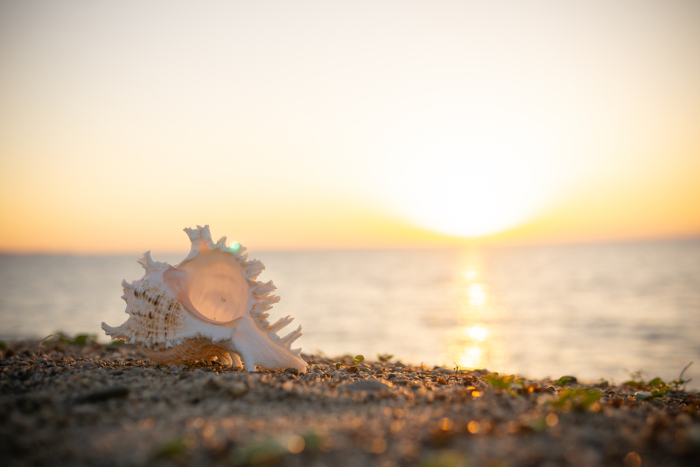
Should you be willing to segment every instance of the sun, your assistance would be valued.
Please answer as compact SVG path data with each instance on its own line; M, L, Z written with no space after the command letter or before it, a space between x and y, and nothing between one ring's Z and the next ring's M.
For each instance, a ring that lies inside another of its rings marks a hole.
M448 235L463 237L479 237L495 233L515 226L533 216L542 205L545 197L542 171L530 153L531 148L521 147L509 141L506 135L496 135L486 131L440 138L429 143L405 150L400 158L394 158L392 174L384 179L386 198L392 209L410 222L421 227Z

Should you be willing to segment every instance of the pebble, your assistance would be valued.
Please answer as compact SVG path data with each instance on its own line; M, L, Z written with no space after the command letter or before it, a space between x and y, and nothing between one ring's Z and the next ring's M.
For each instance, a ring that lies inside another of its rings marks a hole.
M346 383L343 387L348 390L353 391L374 391L387 389L391 389L391 387L387 385L376 379L368 379L350 383Z
M129 387L121 386L115 386L93 392L79 399L79 402L92 403L105 401L110 399L119 398L123 398L127 397L130 391Z
M231 396L235 398L241 397L247 393L249 389L247 385L243 383L239 382L234 382L226 385L225 388L226 392Z
M456 371L451 369L440 367L436 367L432 370L435 372L443 374L452 375L453 375L457 373Z

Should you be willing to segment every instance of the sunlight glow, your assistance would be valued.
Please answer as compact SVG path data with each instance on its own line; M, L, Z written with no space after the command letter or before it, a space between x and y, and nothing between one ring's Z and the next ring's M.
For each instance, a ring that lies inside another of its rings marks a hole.
M488 271L484 269L483 260L480 254L474 251L467 251L463 259L463 264L456 276L460 299L459 308L454 310L455 325L445 332L443 352L437 357L441 365L456 365L463 368L490 368L494 365L502 366L507 363L509 357L498 328L493 325L498 321L501 308L494 305L498 302L498 297L494 297L494 291L486 288L482 281L474 282L478 278L488 279Z
M461 237L477 237L492 234L517 225L534 216L547 200L544 163L541 156L545 153L532 144L526 144L517 136L518 131L497 120L477 125L461 121L450 135L440 134L425 135L425 141L411 148L401 148L402 156L400 166L392 168L395 176L387 179L391 207L405 218L417 225L444 234Z
M469 302L471 305L478 306L484 305L486 298L486 293L483 286L477 283L474 283L469 286L467 293L469 298Z
M470 327L467 327L462 330L463 334L475 341L479 342L483 342L487 337L489 333L488 329L480 325L475 325Z
M477 274L477 273L475 270L469 269L463 273L464 277L468 280L472 280L476 278Z
M477 346L472 346L470 347L463 348L462 352L460 353L458 363L460 367L473 368L479 367L482 363L483 350Z

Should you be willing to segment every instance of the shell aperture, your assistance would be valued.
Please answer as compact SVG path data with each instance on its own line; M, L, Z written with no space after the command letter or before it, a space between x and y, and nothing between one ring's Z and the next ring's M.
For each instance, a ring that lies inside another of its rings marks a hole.
M246 249L238 244L231 248L225 247L226 236L213 243L208 225L195 229L185 229L191 241L191 250L187 257L176 266L154 261L148 251L139 262L145 269L143 278L132 283L122 282L128 318L121 326L112 327L102 322L102 329L113 338L141 346L145 354L155 362L170 365L217 358L224 364L238 366L242 361L248 371L254 371L256 365L266 369L293 368L305 372L308 365L301 359L301 348L291 349L292 343L301 336L301 326L282 338L276 333L294 319L288 316L272 324L267 321L268 312L280 298L271 293L276 289L272 281L265 283L255 280L265 267L259 260L247 260Z

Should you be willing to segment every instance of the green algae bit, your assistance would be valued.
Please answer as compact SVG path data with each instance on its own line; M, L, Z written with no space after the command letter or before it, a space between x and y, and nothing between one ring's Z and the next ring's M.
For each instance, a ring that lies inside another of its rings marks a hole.
M556 400L550 402L553 406L567 411L572 409L579 410L586 410L592 407L600 398L602 394L600 390L592 390L580 388L574 389L564 388Z
M384 354L378 354L377 357L379 361L385 363L385 362L389 362L394 356L394 355L386 353Z
M555 385L563 387L567 385L568 383L573 382L578 382L575 378L567 376L563 376L553 383Z
M151 456L154 459L171 459L185 453L187 449L185 441L185 438L181 436L177 436L169 441L162 444L157 448L154 451Z
M353 361L353 365L356 365L366 359L361 355L357 355L352 361Z
M514 397L518 395L515 390L523 388L522 380L513 375L507 375L501 376L496 372L485 376L486 381L493 387L504 390Z
M632 373L632 379L623 383L623 385L632 387L643 390L636 393L635 398L640 401L657 400L655 401L663 400L667 393L674 391L681 392L685 392L685 385L692 380L690 379L685 380L683 375L687 369L694 363L690 362L681 372L678 378L668 384L658 376L646 382L641 377L641 372Z
M97 343L97 334L79 334L72 338L66 334L62 332L57 332L52 336L48 337L58 337L58 341L62 344L75 345L91 345Z

